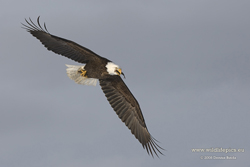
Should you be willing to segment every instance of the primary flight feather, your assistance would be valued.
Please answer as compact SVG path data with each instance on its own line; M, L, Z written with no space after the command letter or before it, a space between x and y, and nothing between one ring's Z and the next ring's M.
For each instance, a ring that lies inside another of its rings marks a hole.
M98 55L92 51L72 41L55 36L49 33L47 29L45 23L42 27L39 21L39 16L37 19L37 26L30 18L29 21L25 19L27 25L23 24L24 28L35 37L49 50L78 62L86 65L81 66L67 65L67 75L78 84L89 85L96 85L98 79L102 90L110 104L118 116L125 124L131 131L131 132L139 141L149 154L153 155L154 154L158 156L157 152L158 153L162 154L160 150L162 148L157 144L155 139L151 135L148 130L143 116L139 105L137 101L124 82L120 76L121 74L124 75L120 67L109 60L105 58Z

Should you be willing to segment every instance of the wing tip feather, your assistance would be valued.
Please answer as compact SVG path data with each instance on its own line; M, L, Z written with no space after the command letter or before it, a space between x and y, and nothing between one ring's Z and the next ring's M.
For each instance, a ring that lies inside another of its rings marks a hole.
M160 141L158 141L150 135L150 139L146 144L142 144L143 148L146 149L147 153L153 157L153 159L155 154L158 158L160 158L159 155L163 155L164 156L163 152L162 154L162 149L163 151L166 149L164 149L156 143Z
M44 22L43 27L40 23L40 15L39 17L38 15L37 22L38 25L35 24L30 17L29 17L28 21L25 17L25 20L28 25L21 23L23 27L21 27L25 29L29 32L36 31L42 31L46 33L50 34L48 30L47 29L46 25Z

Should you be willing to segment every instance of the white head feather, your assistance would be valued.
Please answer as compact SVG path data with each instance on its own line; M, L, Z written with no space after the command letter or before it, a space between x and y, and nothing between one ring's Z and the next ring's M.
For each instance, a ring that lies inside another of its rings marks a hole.
M117 71L116 73L115 71L119 69L120 69L120 67L112 62L108 62L106 66L107 70L107 72L111 75L118 75Z

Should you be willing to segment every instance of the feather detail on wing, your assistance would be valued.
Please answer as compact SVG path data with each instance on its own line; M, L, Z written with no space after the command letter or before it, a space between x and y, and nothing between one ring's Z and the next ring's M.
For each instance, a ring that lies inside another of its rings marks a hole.
M106 79L101 79L99 80L100 84L101 87L110 104L119 117L131 131L131 132L139 141L149 154L158 156L157 152L158 153L162 154L160 150L158 149L163 149L156 143L157 141L151 135L148 130L145 123L139 104L123 81L120 76L112 76Z
M81 63L86 63L90 60L96 60L100 58L105 59L92 51L72 41L55 36L50 34L47 29L45 24L45 22L43 28L41 25L39 21L39 16L37 19L37 26L30 18L28 22L25 18L25 20L28 25L22 24L26 30L32 34L35 37L40 40L43 45L49 50L53 51L55 53L62 55L75 61Z

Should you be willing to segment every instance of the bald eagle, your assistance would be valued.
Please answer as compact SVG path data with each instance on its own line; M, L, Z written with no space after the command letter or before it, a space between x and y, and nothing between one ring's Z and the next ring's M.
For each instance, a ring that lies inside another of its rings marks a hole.
M76 82L76 83L84 85L96 85L98 79L101 87L110 104L118 116L125 124L131 131L131 132L147 151L148 154L159 156L157 153L163 154L159 149L163 149L157 144L157 140L152 137L148 130L142 113L139 105L137 101L124 82L120 76L121 75L125 76L120 67L111 61L106 58L100 56L88 49L72 41L59 37L53 35L49 33L47 29L45 23L42 27L39 21L39 16L37 19L37 26L30 18L29 21L25 19L27 25L23 24L24 28L41 42L48 50L52 51L57 54L64 56L77 62L86 64L82 66L69 65L65 65L69 68L66 69L68 77Z

